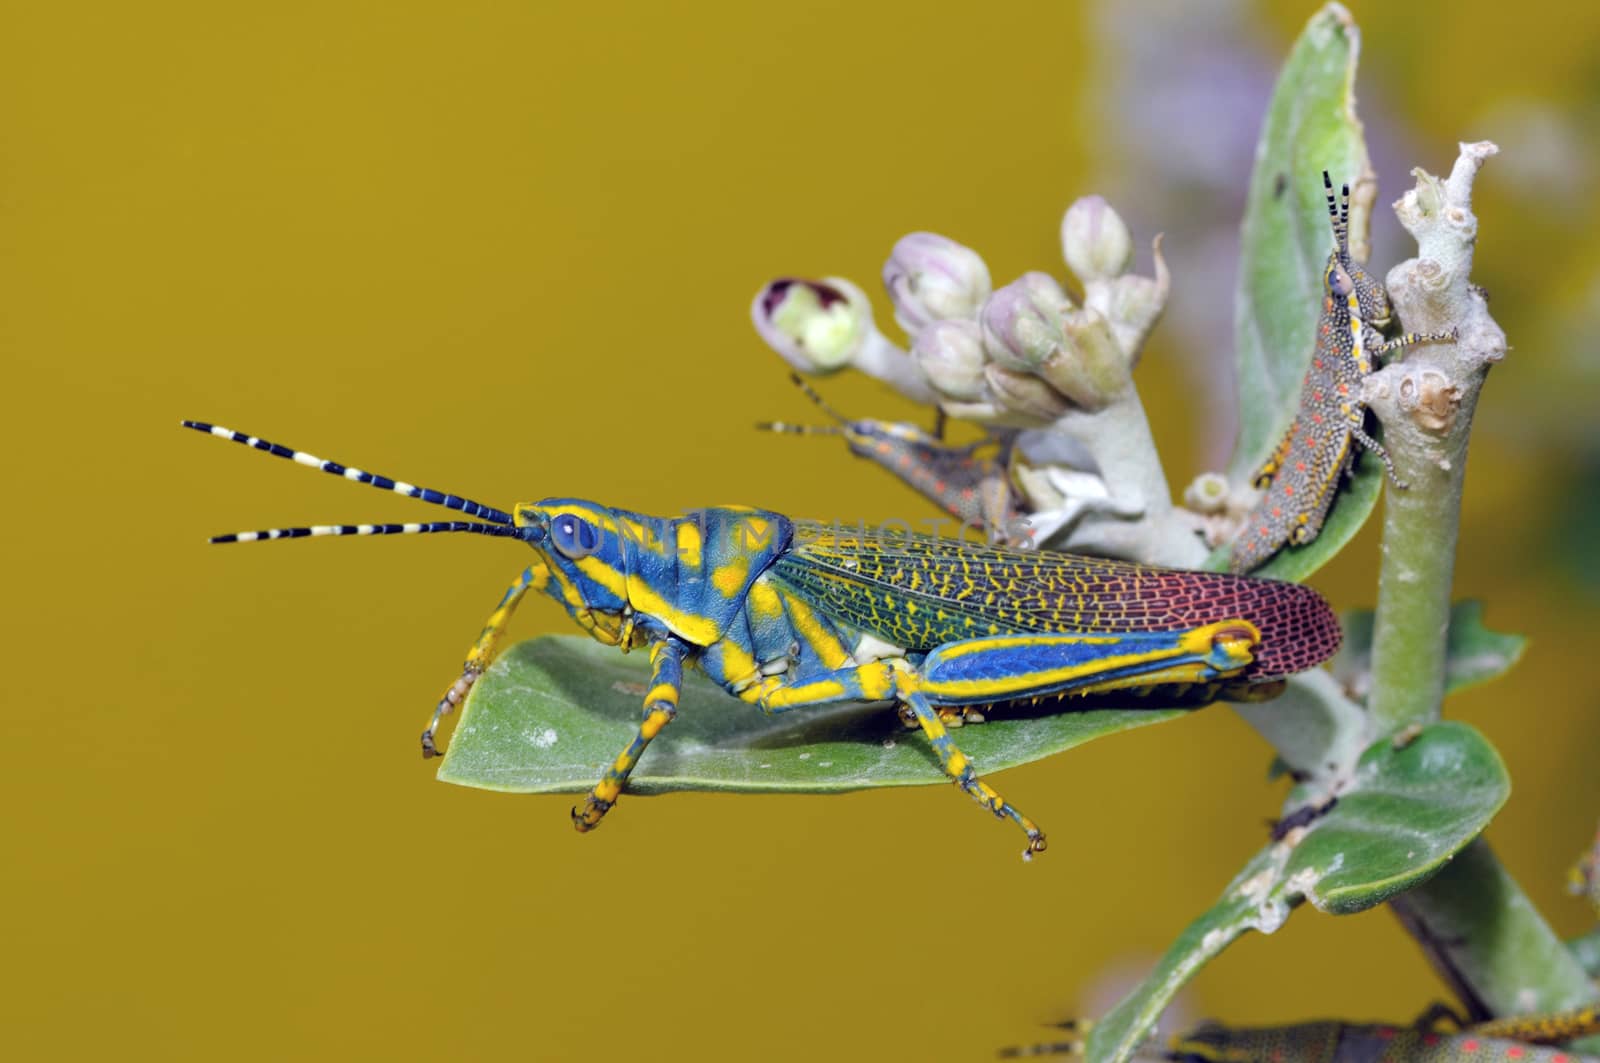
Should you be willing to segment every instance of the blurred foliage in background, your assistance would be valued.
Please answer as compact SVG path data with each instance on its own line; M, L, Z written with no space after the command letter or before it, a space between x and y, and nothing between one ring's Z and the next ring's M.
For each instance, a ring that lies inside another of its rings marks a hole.
M1020 5L975 16L969 4L611 7L152 4L9 9L0 38L0 355L6 370L7 658L12 673L0 900L11 910L0 1017L19 1054L205 1057L648 1054L656 1059L981 1058L1062 1015L1103 1010L1259 844L1279 793L1259 785L1270 754L1231 713L1217 709L1006 774L1006 793L1053 826L1049 857L1028 866L942 787L826 798L687 795L640 800L591 838L570 831L566 797L503 797L438 785L415 751L416 732L520 559L513 545L442 539L207 550L206 533L279 523L407 518L417 507L198 441L176 421L196 416L491 502L573 493L656 513L729 500L842 519L924 516L920 500L837 450L754 433L752 422L808 412L744 313L754 289L778 273L872 277L898 235L929 228L982 248L997 278L1059 267L1056 222L1078 194L1103 192L1144 240L1166 230L1176 297L1138 375L1172 483L1222 463L1233 435L1228 341L1237 224L1255 131L1277 66L1312 5L1197 4ZM1501 144L1474 196L1482 226L1476 272L1513 344L1479 408L1456 593L1488 602L1487 623L1534 639L1517 671L1450 704L1501 748L1518 788L1488 836L1557 929L1576 934L1589 917L1561 884L1600 807L1600 715L1589 639L1600 604L1591 515L1600 478L1600 259L1592 239L1600 100L1600 17L1563 4L1352 5L1365 36L1358 93L1386 204L1414 165L1446 168L1460 138ZM1184 1007L1243 1025L1329 1015L1405 1018L1441 993L1420 957L1382 911L1339 921L1306 913L1270 944L1246 938L1194 983ZM1342 609L1372 604L1375 525L1314 580ZM858 378L829 389L841 408L897 419L913 408ZM1390 213L1377 213L1374 260L1383 268L1407 251ZM517 633L565 629L555 611L528 607Z

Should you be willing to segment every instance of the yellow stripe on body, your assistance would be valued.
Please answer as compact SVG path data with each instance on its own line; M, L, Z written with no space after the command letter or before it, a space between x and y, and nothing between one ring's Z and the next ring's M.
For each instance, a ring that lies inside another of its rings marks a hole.
M614 595L631 604L636 611L658 619L674 633L695 645L708 647L721 636L715 624L708 618L684 611L663 597L640 576L627 577L596 556L592 555L573 562L582 574Z
M783 618L784 607L782 599L775 587L767 580L758 578L750 587L747 594L746 607L752 616L761 621L777 621Z
M715 568L711 576L711 582L725 598L732 599L742 591L750 573L750 558L742 554L733 557Z
M697 524L691 520L685 520L678 523L676 531L676 544L680 568L699 569L703 564L703 536Z
M1065 640L1060 636L1019 635L1010 637L993 637L945 645L940 652L940 658L950 660L975 653L985 653L993 651L1046 646L1061 646ZM1124 641L1121 636L1114 635L1100 636L1071 636L1070 640L1073 644L1090 645L1109 645Z
M1347 298L1347 303L1352 341L1351 355L1361 373L1365 374L1370 371L1364 347L1364 321L1361 315L1359 298L1353 287Z
M918 685L920 689L934 699L955 704L977 704L1028 696L1033 692L1081 679L1093 679L1097 674L1152 662L1180 658L1186 655L1177 649L1157 653L1146 653L1104 658L1074 666L1015 673L1009 676L945 681L925 680ZM1196 682L1204 677L1209 668L1203 661L1160 669L1158 673L1142 672L1126 681L1105 679L1089 684L1098 690L1110 690L1122 685L1141 685L1157 682Z
M1093 680L1086 688L1100 691L1162 683L1191 683L1233 676L1254 661L1253 647L1260 642L1260 631L1246 621L1225 621L1184 632L1175 648L1107 657L1057 668L1019 672L1009 676L940 681L923 678L914 685L932 698L958 704L974 704L1029 696L1031 692L1081 679ZM1021 637L979 640L976 646L958 645L940 652L947 660L953 650L961 656L990 649L1011 649L1064 644L1064 639ZM1128 676L1095 680L1097 674L1148 663L1207 657L1220 645L1233 663L1220 668L1203 659L1178 663ZM1095 637L1070 641L1092 644L1116 643L1120 639ZM1219 636L1227 629L1241 632L1219 644Z
M853 662L853 657L840 638L824 624L810 604L798 595L773 587L780 595L789 615L791 627L812 651L825 668L840 669ZM753 586L771 586L763 577Z
M549 570L549 578L555 581L562 594L562 599L565 604L576 609L582 609L585 605L584 599L578 591L576 586L559 567L551 566Z
M721 653L722 673L721 679L737 692L761 678L762 673L753 655L731 640L724 639L716 643L716 649Z
M797 685L782 685L761 692L757 702L775 709L817 704L844 699L848 689L839 680L825 679Z

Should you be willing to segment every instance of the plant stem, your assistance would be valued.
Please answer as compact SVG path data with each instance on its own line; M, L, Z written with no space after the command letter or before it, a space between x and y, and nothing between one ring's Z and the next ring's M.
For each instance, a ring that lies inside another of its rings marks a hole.
M1495 152L1493 144L1465 145L1448 184L1417 170L1417 186L1395 205L1403 225L1418 239L1419 255L1391 270L1387 286L1402 324L1408 331L1440 333L1456 330L1456 343L1421 346L1368 379L1365 397L1382 422L1397 473L1409 487L1389 490L1385 502L1380 581L1374 631L1372 691L1368 706L1378 735L1437 720L1444 692L1447 636L1460 509L1472 417L1488 366L1504 356L1504 334L1488 315L1485 299L1468 282L1477 225L1470 208L1471 181L1483 159Z
M1444 691L1447 638L1461 496L1472 417L1488 367L1505 356L1505 335L1488 314L1485 294L1468 283L1477 226L1471 207L1471 189L1478 167L1498 149L1485 142L1464 145L1447 181L1416 170L1417 185L1395 204L1397 216L1418 242L1419 254L1388 274L1388 290L1402 324L1409 332L1456 332L1456 342L1425 345L1366 379L1363 397L1379 417L1399 475L1410 483L1406 491L1390 491L1386 503L1379 593L1374 628L1372 692L1368 704L1378 735L1438 720ZM1472 1012L1501 1015L1553 1010L1600 997L1580 966L1480 837L1434 878L1392 902L1397 915Z
M1413 723L1425 724L1439 719L1446 679L1445 639L1448 631L1466 452L1464 433L1459 450L1442 468L1437 464L1411 461L1418 453L1396 446L1394 453L1397 467L1411 487L1403 492L1391 489L1386 494L1378 595L1373 637L1372 695L1368 704L1376 734L1391 734ZM1471 409L1463 409L1463 416L1470 419Z
M1050 429L1086 449L1096 464L1098 473L1114 494L1102 505L1088 512L1063 536L1050 540L1051 549L1136 558L1148 563L1191 568L1203 565L1207 552L1190 523L1178 517L1146 414L1136 391L1131 387L1104 408L1095 412L1067 411Z
M1475 1016L1545 1013L1573 1007L1598 998L1575 954L1556 936L1481 837L1461 852L1439 875L1390 903L1405 926L1418 937L1441 976L1456 989Z

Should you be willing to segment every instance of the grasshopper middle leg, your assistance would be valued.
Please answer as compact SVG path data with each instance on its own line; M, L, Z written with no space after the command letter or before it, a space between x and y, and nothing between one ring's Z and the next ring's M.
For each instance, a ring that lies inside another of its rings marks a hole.
M594 829L620 796L632 771L651 740L676 718L682 683L682 664L687 649L674 638L666 637L651 644L652 680L644 699L643 718L633 739L607 770L580 807L574 807L571 813L574 826L581 833Z

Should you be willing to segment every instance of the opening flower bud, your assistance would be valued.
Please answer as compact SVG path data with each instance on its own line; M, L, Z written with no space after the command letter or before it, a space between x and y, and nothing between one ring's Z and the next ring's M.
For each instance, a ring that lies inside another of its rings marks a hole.
M760 336L795 369L810 373L828 373L848 365L863 347L873 329L870 306L862 290L841 278L829 278L819 281L796 278L781 278L766 285L757 295L752 306L752 318Z
M985 263L976 252L952 240L934 233L918 232L903 237L895 245L883 269L883 282L894 304L896 321L910 334L914 335L933 321L974 317L991 290L990 276Z
M1069 207L1063 218L1061 229L1063 256L1072 273L1086 284L1092 281L1113 279L1125 273L1131 267L1133 251L1131 235L1125 223L1101 196L1092 195L1079 199Z

